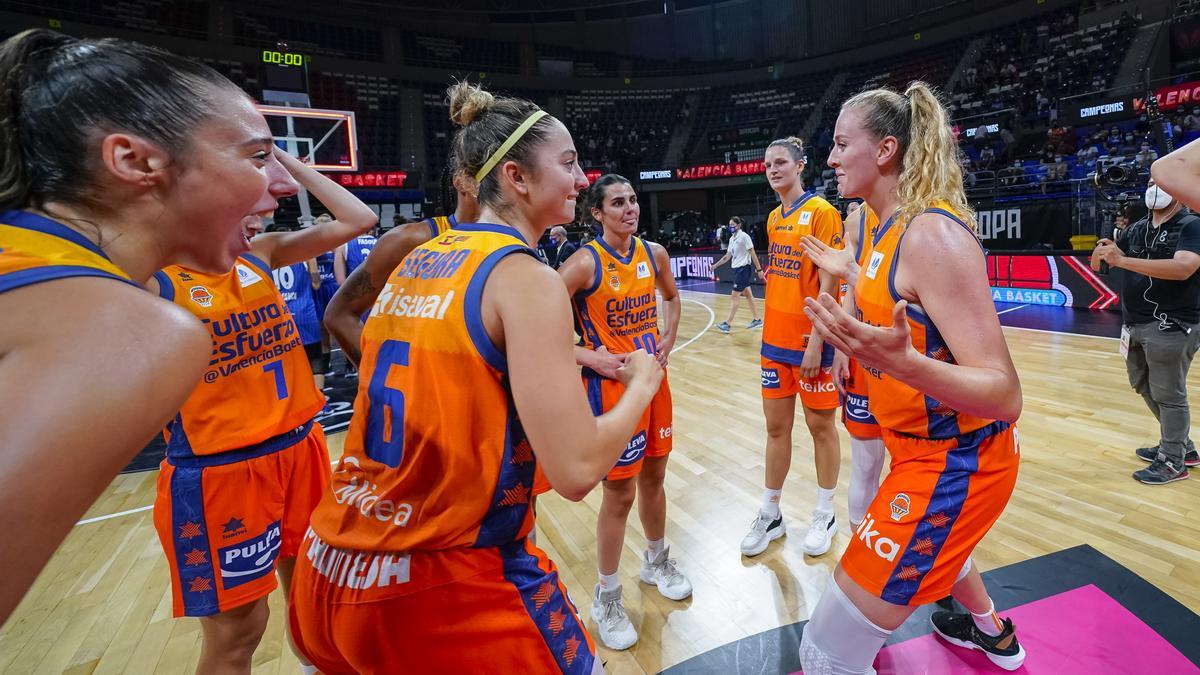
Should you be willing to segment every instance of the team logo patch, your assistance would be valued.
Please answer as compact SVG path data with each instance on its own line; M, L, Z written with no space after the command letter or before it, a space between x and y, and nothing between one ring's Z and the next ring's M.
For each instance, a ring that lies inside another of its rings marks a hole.
M262 276L244 264L238 263L235 267L238 277L240 285L243 288L258 282L262 280Z
M866 271L867 278L874 279L882 262L883 262L884 256L882 252L873 252Z
M234 545L219 549L220 572L224 588L228 589L236 587L267 575L273 572L281 543L281 530L279 520L269 525L263 533L253 538Z
M638 279L649 278L651 275L650 266L645 262L638 262L636 269L636 274Z
M892 520L899 522L904 516L908 514L911 506L909 497L903 493L897 493L890 504L891 514Z
M644 454L647 443L647 435L645 431L641 431L631 439L627 446L626 450L618 460L615 466L628 466L634 464L640 460Z
M614 274L609 278L608 282L611 288L615 291L619 291L621 287L620 280L618 276Z
M807 225L811 222L812 211L805 211L800 214L798 220L798 225Z
M858 422L866 424L875 424L876 422L869 410L868 398L847 392L846 399L844 405L844 410L847 417Z
M203 286L194 286L189 289L189 296L192 301L203 307L208 308L212 306L213 297L209 290Z
M778 369L774 368L762 368L761 373L761 387L765 389L780 389L780 381Z

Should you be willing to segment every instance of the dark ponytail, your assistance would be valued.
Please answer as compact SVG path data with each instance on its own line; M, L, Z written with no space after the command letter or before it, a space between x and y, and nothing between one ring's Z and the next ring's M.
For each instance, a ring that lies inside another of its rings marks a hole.
M226 109L231 96L244 95L232 82L205 65L150 46L118 39L78 39L45 29L26 30L0 44L0 210L42 205L49 200L77 204L101 202L94 189L97 169L96 144L103 133L122 132L137 135L164 148L179 163L185 156L193 133L202 122Z
M30 186L25 157L22 152L19 125L22 95L25 89L25 83L44 78L48 62L55 51L73 42L73 38L47 30L27 31L0 44L0 208L22 206L27 202Z

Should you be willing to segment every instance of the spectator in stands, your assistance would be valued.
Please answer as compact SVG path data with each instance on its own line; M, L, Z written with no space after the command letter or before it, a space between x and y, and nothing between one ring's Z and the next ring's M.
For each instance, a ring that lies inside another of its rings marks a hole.
M569 240L566 229L561 226L556 226L551 229L549 237L551 245L551 249L547 254L548 262L552 268L557 269L579 248Z
M999 170L1000 184L1006 187L1015 187L1025 184L1025 171L1022 163L1018 160L1014 160L1012 166Z
M1149 142L1143 142L1139 151L1134 157L1134 162L1139 171L1148 171L1152 162L1158 158L1158 153L1152 149Z
M1045 182L1049 183L1062 181L1066 178L1068 167L1066 162L1061 154L1056 154L1051 163L1045 165L1046 171Z
M1115 125L1110 128L1108 136L1105 140L1105 144L1110 150L1114 150L1120 146L1122 138L1121 132L1118 126Z
M1077 154L1077 160L1081 165L1090 166L1094 164L1098 156L1099 152L1095 144L1091 143L1087 143Z
M1200 106L1192 108L1189 114L1183 118L1182 126L1184 131L1189 131L1200 130Z
M1138 151L1138 147L1135 140L1135 136L1133 132L1127 132L1123 137L1123 139L1117 148L1116 154L1127 159L1132 159Z
M993 147L989 145L983 148L981 152L977 163L977 167L982 170L991 170L995 162L995 153Z

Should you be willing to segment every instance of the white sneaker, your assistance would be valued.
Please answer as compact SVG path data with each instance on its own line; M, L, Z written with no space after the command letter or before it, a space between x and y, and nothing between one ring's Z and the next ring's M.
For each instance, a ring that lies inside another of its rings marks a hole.
M814 511L812 515L812 521L802 546L804 553L811 556L819 556L824 554L830 549L834 535L837 533L837 524L833 513Z
M742 554L749 556L755 556L765 551L770 542L785 535L786 531L781 515L774 518L759 510L751 526L750 532L743 539L740 546Z
M692 595L693 589L690 580L677 569L675 561L669 558L669 546L665 546L653 560L649 556L649 551L643 551L643 562L640 573L640 577L643 582L656 586L661 594L665 597L672 600L682 600Z
M638 641L638 636L623 606L621 586L603 591L598 583L595 588L591 610L591 617L597 623L601 642L608 648L614 650L626 650Z

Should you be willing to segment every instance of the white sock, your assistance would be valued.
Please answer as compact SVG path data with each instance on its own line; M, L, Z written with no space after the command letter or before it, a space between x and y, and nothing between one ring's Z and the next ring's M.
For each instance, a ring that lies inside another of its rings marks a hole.
M760 510L765 514L773 518L778 518L781 514L779 504L781 497L781 489L771 490L773 489L764 489L763 494L763 504Z
M602 590L611 590L621 585L618 578L618 573L614 572L615 573L607 575L602 573L598 574L599 583Z
M665 537L664 539L652 540L647 540L647 551L651 559L653 559L659 555L665 548Z
M311 664L307 665L302 663L299 666L302 675L316 675L319 671L317 667Z
M1003 625L1000 619L994 610L994 606L989 599L989 609L984 613L980 614L970 613L976 626L981 632L993 637L1000 635L1003 629Z
M818 486L817 491L817 501L815 510L824 513L833 513L833 499L835 494L836 488L826 489Z

